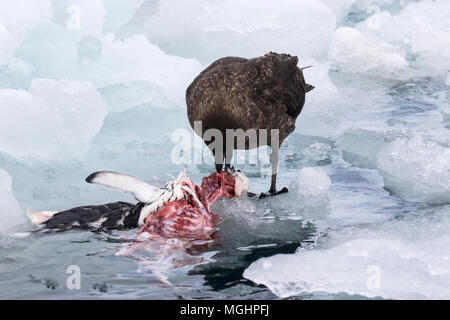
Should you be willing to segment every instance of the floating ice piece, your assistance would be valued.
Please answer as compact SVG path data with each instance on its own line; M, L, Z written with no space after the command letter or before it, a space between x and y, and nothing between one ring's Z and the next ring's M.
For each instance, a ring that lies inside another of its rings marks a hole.
M110 112L122 112L131 108L147 103L154 107L164 108L167 107L175 107L175 105L165 97L163 87L149 81L134 81L132 82L120 83L100 88L99 90L108 105Z
M141 34L122 40L116 39L115 35L110 33L101 37L88 36L81 30L71 30L51 22L47 22L34 29L16 52L15 56L31 64L34 69L32 74L36 77L63 79L68 79L76 81L89 81L97 87L104 87L127 83L133 83L139 85L135 90L140 90L139 86L145 81L155 90L155 94L160 94L157 88L162 88L161 93L174 105L181 106L185 105L185 91L190 82L200 73L202 67L196 59L188 59L167 54Z
M189 59L168 55L162 51L159 47L149 42L144 35L139 35L123 40L116 40L113 34L107 34L102 40L103 53L99 65L93 67L93 71L89 76L96 84L105 85L141 80L145 80L150 81L162 87L166 96L172 101L178 105L184 105L185 95L185 89L200 71L201 67L200 63L194 59Z
M295 153L291 155L287 155L285 162L288 167L316 166L327 165L331 163L331 147L329 144L316 142L310 145L306 148L299 152L295 152Z
M0 8L0 21L9 31L15 34L19 34L31 29L44 20L50 18L53 14L52 0L36 0L32 1L24 0L2 0L2 5Z
M409 0L405 1L385 0L319 0L324 4L331 8L335 13L339 24L344 24L350 22L348 21L354 22L355 18L361 20L367 16L372 17L380 11L384 9L398 10L400 8L406 5Z
M97 37L101 37L103 30L103 26L105 19L106 11L102 0L59 0L53 2L55 12L53 18L56 23L61 26L67 28L67 32L74 31L79 31L86 35L89 35Z
M384 179L384 184L387 189L404 198L432 203L450 203L450 148L442 145L434 141L426 140L420 136L414 136L407 138L400 138L392 142L381 151L378 161L379 169Z
M448 299L450 295L450 261L448 251L450 237L445 233L449 226L449 206L439 208L436 214L436 208L420 211L416 215L412 212L396 220L392 220L366 228L355 227L335 232L330 232L320 247L310 250L299 250L294 254L281 254L259 260L250 265L244 272L244 277L256 283L264 285L280 297L288 297L306 293L351 294L392 299Z
M107 0L103 0L103 5L106 11L105 21L103 26L103 30L105 33L114 32L118 30L131 19L138 8L146 2L146 0L129 0L125 1Z
M384 186L393 193L404 198L416 201L423 201L433 203L450 203L450 148L433 141L426 140L419 136L407 137L404 133L397 131L389 131L385 132L350 128L336 140L336 145L343 150L343 158L355 166L370 168L379 170L384 180Z
M6 152L16 157L34 157L47 160L81 159L87 150L92 138L99 130L107 113L107 107L98 91L90 83L67 81L69 80L58 81L47 79L33 79L29 91L8 89L0 90L0 147L0 151Z
M0 89L7 88L28 88L31 82L32 71L33 67L25 61L19 59L11 58L6 68L5 67L1 73L0 71Z
M382 11L376 14L372 19L376 18L377 24L375 27L365 21L359 23L356 27L362 32L368 36L374 36L393 45L402 47L408 54L411 66L414 67L415 74L422 76L438 75L440 76L445 75L446 70L450 69L450 57L448 53L450 50L450 20L447 13L450 12L450 2L446 0L424 0L418 1L410 2L396 15L386 11Z
M379 155L382 149L390 142L394 140L398 137L403 137L402 133L398 131L386 131L388 132L356 128L349 128L337 139L336 144L339 149L343 150L343 159L354 165L365 168L376 168Z
M351 8L358 0L320 0L320 1L331 9L332 9L336 16L336 18L339 23L345 20L345 19Z
M322 168L314 167L306 167L301 170L299 175L291 185L297 194L304 198L316 198L324 196L327 192L331 184L331 180L327 174Z
M53 14L53 9L51 0L37 0L33 1L21 0L3 0L0 9L0 66L8 63L9 59L23 40L26 32L34 27L44 20L49 19Z
M333 68L348 73L358 73L390 79L394 79L405 78L408 68L408 63L405 58L405 53L399 48L378 39L370 39L356 29L347 27L341 27L334 32L329 51L328 57Z
M369 297L379 297L399 299L446 299L450 298L448 269L449 271L449 260L442 256L432 254L427 252L427 246L432 247L436 245L445 250L442 244L450 245L450 238L446 235L427 241L422 245L411 245L406 242L393 239L385 240L381 238L356 239L326 250L312 250L289 255L276 255L272 257L258 260L245 270L244 276L258 284L263 284L280 297L287 297L304 293L318 292L335 294L342 293L363 295Z
M299 68L310 66L312 66L311 68L307 68L303 70L304 76L308 83L315 86L314 90L310 91L307 96L307 102L312 105L316 105L328 100L334 98L338 91L338 90L329 77L329 65L326 63L322 63L310 57L301 56L298 65Z
M14 52L16 48L16 40L12 34L8 32L8 31L1 23L0 25L0 66L6 64L8 64L7 63Z
M268 208L276 215L281 216L291 220L310 219L316 220L325 218L330 213L327 207L329 202L328 191L331 184L331 180L325 170L320 167L306 167L301 169L298 176L294 178L288 186L289 191L287 194L267 199ZM258 212L263 212L265 208L261 208Z
M286 52L291 54L319 58L326 56L330 39L335 26L335 16L331 9L315 0L283 0L275 2L268 0L245 2L237 0L217 1L195 0L187 2L180 0L159 1L157 8L148 12L144 11L144 7L138 9L134 17L122 31L130 35L137 30L143 31L151 41L161 47L165 52L186 57L198 57L202 62L209 63L222 56L234 56L255 57L271 51ZM142 18L146 13L148 18Z
M19 204L15 198L11 188L12 180L10 176L7 172L0 168L0 231L4 231L16 226L21 223L25 222L25 219Z
M77 43L82 40L85 35L81 30L73 29L69 29L64 25L57 25L52 19L41 23L27 33L24 40L14 53L14 57L22 60L33 66L33 77L38 78L66 79L73 80L81 80L80 62L77 53Z
M337 107L329 101L336 101L336 97L338 90L329 77L328 72L330 67L325 63L321 63L310 57L300 57L298 68L309 66L313 66L303 70L304 76L306 80L316 88L307 94L306 103L301 114L297 120L297 125L296 132L306 135L329 137L338 125L338 121L335 114Z

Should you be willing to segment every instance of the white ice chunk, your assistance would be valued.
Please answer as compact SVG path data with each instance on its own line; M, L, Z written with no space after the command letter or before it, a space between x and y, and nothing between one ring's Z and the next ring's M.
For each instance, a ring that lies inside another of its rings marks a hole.
M306 83L313 85L315 88L306 94L306 101L301 113L297 120L296 128L296 132L304 135L321 136L327 137L332 135L338 125L338 120L335 115L336 109L334 104L329 101L336 101L338 90L329 77L328 73L329 67L326 63L321 63L311 57L300 58L298 68L313 66L303 70L303 72Z
M336 16L338 22L340 22L344 21L351 8L358 0L320 0L320 1L331 9L332 9Z
M7 63L14 52L16 48L16 40L12 34L1 24L0 25L0 66L3 65L7 64Z
M178 105L184 105L185 97L185 91L190 82L200 73L201 69L200 63L194 59L189 59L168 55L155 45L149 42L145 36L139 35L123 40L116 40L113 34L108 34L102 40L102 55L99 63L91 68L92 72L90 72L88 77L94 81L97 85L108 85L139 80L145 80L150 81L163 88L165 95L174 103Z
M384 180L384 186L396 195L412 200L434 203L450 203L450 148L433 141L427 140L419 136L406 137L406 133L398 131L378 131L349 128L337 139L336 144L343 152L344 159L354 165L367 168L378 169Z
M427 140L420 136L414 136L409 138L400 138L392 142L381 151L378 162L379 167L384 179L384 184L386 188L403 197L410 199L432 203L450 203L450 148L433 141Z
M51 0L36 0L32 1L22 0L3 0L0 7L0 66L8 63L9 59L23 40L26 32L36 26L44 20L49 19L53 14L53 9Z
M153 107L158 107L162 108L169 107L174 107L174 104L169 101L164 94L164 89L160 86L148 81L132 81L134 82L121 83L101 88L99 90L108 105L110 112L122 112L136 106L149 103Z
M9 230L14 227L21 223L25 222L25 218L23 214L19 204L15 198L13 192L11 188L12 180L10 176L7 172L0 168L0 231L4 231Z
M405 53L399 48L378 39L370 39L356 29L347 27L341 27L334 32L328 55L330 62L334 69L340 70L347 73L358 73L390 79L404 78L408 69L408 63L405 58Z
M103 30L105 33L114 32L116 31L132 18L132 17L136 11L146 0L129 0L125 1L109 0L103 0L103 4L105 8L106 12L105 21L103 26Z
M316 293L339 294L343 293L392 299L450 299L450 257L448 249L450 237L446 232L449 226L449 206L436 210L436 208L410 214L399 219L363 228L354 227L335 232L329 232L320 247L309 250L299 250L294 254L281 254L257 260L244 271L244 277L267 287L281 298L295 295Z
M306 167L301 169L300 173L288 185L289 192L287 194L267 200L274 213L282 215L286 213L289 219L323 219L328 213L327 207L329 200L328 195L328 191L331 185L331 180L325 170L320 167Z
M34 157L42 159L81 159L87 150L92 138L99 131L107 111L107 107L98 91L90 83L67 81L69 80L57 81L46 79L33 79L29 91L8 89L0 90L0 151L6 152L18 157Z
M335 27L335 16L331 9L315 0L283 0L274 2L270 0L250 1L245 2L238 0L217 1L195 0L189 2L178 0L159 1L155 10L150 10L146 19L142 17L145 8L140 8L132 20L122 32L126 32L127 28L130 35L137 30L142 30L151 41L159 46L166 52L187 57L197 57L203 62L207 63L224 56L236 56L253 57L260 56L270 51L284 52L302 56L311 56L315 58L320 58L326 56L331 35Z
M396 10L405 6L410 2L418 0L400 0L402 1L394 0L319 0L324 4L331 8L335 12L337 19L340 24L345 24L354 19L351 15L356 13L358 15L365 14L371 17L375 14L385 9Z
M24 61L19 59L11 58L7 67L3 69L0 73L0 89L7 88L28 88L31 82L32 73L33 67L28 63Z
M392 14L387 11L378 12L374 16L370 18L372 22L368 23L365 21L358 24L357 28L367 35L375 36L393 45L400 46L408 53L412 66L417 75L423 76L438 75L445 75L446 71L450 68L450 40L450 21L449 17L450 7L450 2L446 0L422 0L424 1L411 2L406 6L397 14Z
M35 0L31 1L25 0L2 0L2 4L0 7L0 23L4 25L11 33L18 34L31 29L37 25L42 21L49 18L53 15L53 8L51 0Z
M11 75L20 74L23 76L28 78L31 77L32 71L32 66L23 60L12 58L9 63L7 69L7 73Z
M394 239L387 240L382 237L356 239L326 250L312 250L289 255L278 255L258 260L245 270L244 276L258 284L263 284L280 297L287 297L304 293L316 292L357 294L369 297L379 297L399 299L448 299L450 295L450 282L449 275L450 261L446 255L446 246L450 245L450 239L446 234L420 244L411 245L406 242Z
M298 66L299 68L310 67L303 70L303 74L305 79L307 83L313 85L315 88L311 91L307 93L306 98L307 96L306 102L310 105L317 105L324 102L334 98L339 91L331 80L328 74L329 70L329 65L325 63L321 63L314 59L309 57L304 57L300 58Z
M28 62L34 67L34 75L38 77L75 80L92 82L96 87L104 87L127 83L141 84L145 80L154 92L145 94L154 95L162 95L173 104L179 106L185 105L185 90L190 83L201 71L202 67L197 60L168 55L157 46L153 44L142 34L121 40L116 39L114 34L110 33L99 39L91 36L84 36L81 31L67 29L52 23L45 23L33 31L18 51L18 58ZM114 106L115 111L124 110L128 107L123 108ZM158 92L159 88L163 89Z
M58 1L53 1L55 13L53 19L56 23L63 27L67 28L67 31L76 30L82 32L83 34L97 37L101 37L103 30L103 26L106 12L102 0L56 0Z
M343 158L348 162L359 167L370 168L376 168L379 155L382 149L390 142L403 135L400 131L379 131L356 128L353 127L348 129L337 139L336 144L343 152Z
M299 196L306 199L311 198L316 198L323 197L327 192L331 184L331 181L325 170L319 167L307 167L301 169L299 176L292 182L291 187Z
M45 21L29 32L21 45L15 52L14 57L25 61L33 66L33 77L58 79L81 80L81 74L80 65L78 57L76 45L84 36L82 31L69 29L65 26L56 25L53 21Z
M310 145L306 148L298 152L296 152L291 155L287 155L285 160L287 167L317 166L325 165L331 163L331 147L329 144L316 142Z

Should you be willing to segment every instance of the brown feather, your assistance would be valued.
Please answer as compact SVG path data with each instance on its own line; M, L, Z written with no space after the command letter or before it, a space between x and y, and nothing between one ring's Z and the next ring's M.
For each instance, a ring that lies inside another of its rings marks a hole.
M196 77L186 91L187 113L191 126L194 127L194 121L202 121L203 132L208 129L216 128L222 132L225 138L225 129L269 129L279 129L279 140L280 145L295 128L295 122L305 103L305 94L311 86L306 84L303 75L302 70L297 67L298 57L285 54L279 54L271 52L263 56L251 59L236 57L224 57L214 62ZM270 136L267 142L270 146Z

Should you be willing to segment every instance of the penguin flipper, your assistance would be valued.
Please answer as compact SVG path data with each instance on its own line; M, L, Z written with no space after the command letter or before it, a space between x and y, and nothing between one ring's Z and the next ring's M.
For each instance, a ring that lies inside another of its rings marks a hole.
M99 171L101 172L96 172L90 175L86 178L86 182L90 183L97 184L116 189L127 192L132 193L137 200L145 203L149 203L153 202L158 199L163 192L163 190L157 187L151 185L141 180L131 176L125 174L109 171Z

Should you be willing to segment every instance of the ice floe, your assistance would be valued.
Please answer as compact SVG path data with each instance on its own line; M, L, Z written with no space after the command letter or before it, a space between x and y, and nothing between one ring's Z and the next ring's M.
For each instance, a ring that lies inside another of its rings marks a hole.
M407 78L408 63L405 57L405 53L401 48L388 44L382 40L369 38L356 29L348 27L341 27L334 32L328 55L330 62L334 69L349 73L359 73L376 76L389 79L398 79Z
M238 0L231 0L216 2L200 0L190 1L188 5L183 1L179 0L159 1L152 10L148 10L152 19L142 19L139 10L128 24L129 33L139 30L144 32L149 39L168 53L191 58L195 57L207 63L226 55L251 57L259 56L270 51L288 52L295 55L308 56L319 58L326 56L330 39L335 26L335 16L332 10L318 1L304 0L300 1L284 0L275 2L267 0L248 2L244 3Z
M24 222L25 220L23 212L18 202L17 201L11 188L12 184L12 180L10 175L4 170L0 168L0 231L3 232L12 228Z
M428 140L420 136L415 136L411 137L397 139L386 146L381 152L378 161L381 173L383 175L385 187L396 194L406 198L418 201L423 201L431 203L450 203L450 148L432 140Z
M362 295L368 297L380 297L394 299L448 299L450 295L450 262L448 251L450 239L446 231L449 225L449 206L433 210L421 210L411 217L404 216L396 220L373 225L367 228L353 227L330 233L322 246L313 250L299 250L294 254L282 254L260 259L245 270L244 276L258 284L263 284L280 297L285 297L315 293Z
M58 81L47 79L33 79L29 91L13 89L6 89L0 90L0 151L8 153L18 158L29 157L45 160L55 160L82 159L90 144L92 137L96 135L102 125L105 116L107 112L107 107L102 97L92 84L84 82L75 82L66 80Z

